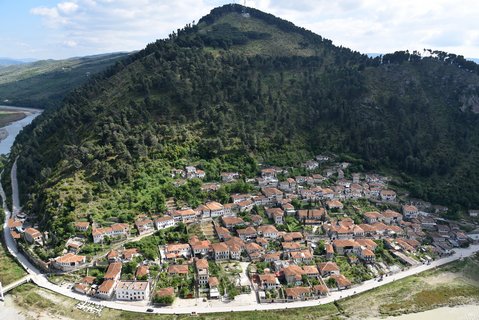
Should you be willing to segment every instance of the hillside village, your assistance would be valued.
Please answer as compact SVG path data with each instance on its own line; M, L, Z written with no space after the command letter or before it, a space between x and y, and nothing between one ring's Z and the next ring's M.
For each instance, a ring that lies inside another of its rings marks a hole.
M54 274L51 278L79 293L99 298L169 305L178 300L197 298L208 300L230 301L244 294L261 303L269 303L316 299L327 296L329 292L349 288L374 278L378 281L399 271L452 253L455 247L465 247L470 243L479 241L477 232L466 233L458 223L443 219L440 214L447 208L408 198L406 193L394 187L389 178L377 174L352 171L348 162L335 162L333 156L319 155L314 159L306 162L300 167L304 175L291 175L291 170L274 167L263 167L255 179L247 179L239 172L222 172L220 181L202 182L202 190L215 191L223 184L231 184L241 180L251 185L251 193L232 193L228 203L209 201L197 207L177 207L170 200L169 211L156 214L139 214L133 224L117 222L103 225L89 220L76 221L73 226L77 235L67 240L65 249L55 259L43 260L41 253L50 236L22 219L7 221L11 233L25 253L44 270ZM172 170L171 175L178 186L189 179L205 179L206 172L192 165ZM477 211L470 211L471 219L477 219Z

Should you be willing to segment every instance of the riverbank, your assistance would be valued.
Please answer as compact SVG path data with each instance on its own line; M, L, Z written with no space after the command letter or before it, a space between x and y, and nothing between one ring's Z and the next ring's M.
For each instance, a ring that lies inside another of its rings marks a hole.
M8 137L8 131L5 129L4 128L0 128L0 142Z
M18 112L12 111L9 109L5 109L1 107L0 108L0 142L8 137L8 132L9 131L4 128L5 127L13 123L21 120L27 117L27 112Z
M8 154L13 144L15 139L18 134L24 127L32 122L43 110L38 109L24 108L20 108L8 106L0 106L0 154Z

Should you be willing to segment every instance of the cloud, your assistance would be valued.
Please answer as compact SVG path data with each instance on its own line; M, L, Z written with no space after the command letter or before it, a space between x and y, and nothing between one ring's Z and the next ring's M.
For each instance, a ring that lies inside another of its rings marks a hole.
M31 9L30 12L34 15L42 16L47 26L54 27L67 24L69 21L68 16L73 13L78 9L78 5L73 2L63 2L58 4L54 7L49 8L47 7L36 7Z
M64 3L59 3L57 6L58 10L64 14L71 14L75 12L79 8L78 4L77 4L73 2L62 2Z
M329 0L246 0L247 5L271 13L330 39L336 44L346 46L362 52L389 52L397 50L430 48L450 51L468 56L477 56L478 48L477 16L479 16L479 7L471 0L452 2L448 0L337 0L333 1ZM69 0L56 3L49 7L42 6L31 9L30 13L41 17L46 27L54 29L54 41L63 46L70 41L76 42L75 54L79 54L79 50L92 53L141 49L148 43L160 38L167 37L169 33L193 21L197 21L214 7L231 2L230 0L188 0L176 1L154 0Z
M430 47L434 49L447 50L466 55L478 55L479 51L477 45L472 45L477 35L477 16L479 16L479 8L473 0L465 0L458 2L452 2L448 0L404 0L400 1L388 0L322 0L312 1L298 0L293 2L285 0L256 0L256 7L278 15L325 37L331 39L334 43L343 45L362 52L388 52L405 49L419 49Z
M30 12L34 15L41 16L45 26L54 30L56 41L63 46L76 42L76 48L93 53L101 52L139 50L157 39L167 37L172 31L182 27L186 24L198 19L209 12L214 7L201 0L164 1L152 0L74 0L66 2L62 2L50 7L41 7L33 8Z
M64 42L63 40L63 45L67 47L72 48L77 47L78 43L76 41L72 40L65 40Z
M58 10L55 8L39 7L38 7L31 9L31 11L30 11L32 14L42 16L49 19L57 19L59 16Z

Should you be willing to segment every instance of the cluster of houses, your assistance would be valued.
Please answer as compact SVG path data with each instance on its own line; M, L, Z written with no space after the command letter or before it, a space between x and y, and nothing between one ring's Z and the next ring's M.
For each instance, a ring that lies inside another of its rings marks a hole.
M200 179L204 179L206 176L205 171L199 169L194 166L186 166L184 170L180 169L173 169L171 174L172 178L194 179L196 178Z
M161 259L170 264L169 271L173 274L188 273L187 264L195 264L195 270L202 270L203 276L196 274L197 282L202 285L209 285L206 280L207 270L205 260L217 261L238 260L269 263L266 273L258 275L258 290L264 290L284 288L284 297L290 300L315 298L332 290L343 289L351 286L351 281L341 274L337 265L331 261L335 255L343 255L352 263L374 264L376 260L376 240L383 239L386 249L398 252L398 258L405 257L420 250L425 234L422 214L413 204L402 205L400 212L391 210L367 212L363 214L364 222L357 224L348 217L331 218L343 209L343 200L360 198L373 199L379 202L398 204L396 192L387 188L387 178L371 175L352 174L352 180L345 180L343 170L348 168L348 163L341 163L333 170L327 170L324 175L314 174L279 181L277 176L286 172L279 168L266 168L261 171L261 176L255 179L259 192L255 194L231 194L231 203L208 202L196 208L186 208L171 211L153 222L157 229L169 228L179 222L188 223L214 219L214 230L219 243L193 238L186 244L169 244L160 248ZM279 232L277 227L283 225L287 216L293 216L304 225L311 225L321 230L321 236L306 232ZM328 261L316 265L313 252L317 240L325 240L325 257ZM290 203L295 199L305 202L318 202L317 208L298 210ZM337 178L335 186L325 187L320 186L326 179L335 174ZM238 173L225 173L221 175L225 182L233 181L238 178ZM319 168L319 161L311 160L303 165L310 171ZM265 208L265 216L248 213L256 206ZM198 263L203 264L204 268L197 268ZM176 261L181 261L182 265L176 265ZM404 263L412 261L405 258Z
M136 270L134 280L120 280L122 270L123 262L129 261L139 253L136 249L129 249L122 253L112 250L107 256L109 264L102 281L99 285L95 284L96 278L89 276L83 278L73 286L73 290L78 293L96 297L96 298L108 300L114 298L117 300L132 301L148 301L150 298L150 289L149 269L147 265L139 265Z
M27 243L32 244L43 246L44 240L49 235L43 234L35 228L31 227L24 228L24 224L23 221L11 218L7 221L7 227L9 228L12 238L17 241L23 238Z
M388 209L383 212L364 212L364 221L359 225L349 218L331 219L326 208L296 210L289 205L265 208L266 217L255 215L247 215L247 221L234 213L225 214L220 204L216 203L214 205L206 204L201 208L208 208L207 217L211 217L212 211L214 217L221 216L214 223L214 230L219 242L212 242L208 240L201 240L194 236L186 243L173 243L160 247L161 261L169 263L168 274L188 276L189 271L188 264L195 264L198 273L196 278L199 285L207 285L210 290L210 297L216 297L216 287L217 279L213 279L213 285L208 282L207 259L218 262L232 260L237 260L269 263L268 273L259 275L258 290L277 289L285 285L285 293L291 300L295 293L301 292L295 299L315 298L320 294L324 294L331 290L343 289L351 286L351 281L341 274L335 263L330 261L336 255L346 256L350 263L374 264L376 257L375 252L377 245L374 240L383 239L387 249L404 252L408 254L416 252L421 246L421 240L424 235L420 224L402 219L405 215ZM302 223L314 225L322 230L320 238L313 233L278 231L277 226L284 223L283 218L288 215L293 216ZM329 263L316 265L313 252L318 239L325 240L325 257ZM189 220L179 220L187 223L204 218L199 210L188 209ZM300 286L306 283L311 283L308 293L303 289L291 290L291 286ZM328 288L326 283L331 275L335 286ZM330 269L334 266L338 269L333 272L325 272L325 267ZM244 199L244 195L232 195L233 199ZM402 211L410 213L412 208L406 205ZM175 218L171 217L168 221L172 221L170 226L174 226ZM294 273L297 281L291 281L291 273ZM303 282L303 275L307 275L309 282ZM167 220L163 216L162 221ZM222 209L223 215L219 214Z
M233 260L267 264L265 269L250 275L261 301L267 302L315 299L328 294L332 290L341 290L352 286L352 281L344 275L334 260L336 256L344 256L350 264L361 264L373 268L382 268L376 264L378 240L398 259L405 264L414 264L415 260L410 257L423 248L424 240L428 235L433 241L428 247L440 255L449 254L453 248L467 244L470 240L455 224L420 210L412 203L400 205L395 191L388 188L388 179L374 174L363 175L358 173L346 174L349 163L337 163L317 174L322 163L330 160L328 156L317 156L315 160L306 161L302 166L313 173L306 176L288 177L286 170L274 167L262 169L260 176L251 181L257 186L257 192L245 194L232 194L229 203L209 201L195 208L174 208L160 216L151 217L141 214L133 224L140 236L176 226L179 222L187 224L209 221L213 224L215 240L192 236L187 243L169 243L159 248L161 263L168 263L166 271L171 276L194 277L197 286L211 298L219 298L219 279L210 275L209 261L219 262ZM135 248L120 252L112 251L107 255L109 266L102 283L96 286L92 277L86 277L73 286L75 291L105 299L132 300L149 300L151 288L147 265L140 265L135 275L135 280L120 280L122 263L139 254ZM73 225L79 233L91 230L93 243L104 243L107 238L128 238L131 225L119 222L102 228L85 221L78 221ZM72 238L67 241L68 253L50 261L54 268L65 271L73 271L86 264L86 257L78 254L84 240L80 238ZM361 221L354 220L343 212L345 200L361 198L384 204L390 204L395 210L372 211L360 213ZM182 179L205 178L205 172L193 166L188 166L183 169L174 169L171 177ZM41 244L44 238L37 229L29 228L21 232L27 242ZM7 223L15 239L20 237L21 221L12 220ZM228 183L241 178L239 172L222 172L221 177L223 183ZM289 216L298 222L302 231L284 231ZM167 287L156 290L155 296L174 296L176 288ZM216 190L220 184L212 183L203 183L203 190ZM323 245L325 250L318 255L318 247ZM298 208L297 203L305 205L311 209Z

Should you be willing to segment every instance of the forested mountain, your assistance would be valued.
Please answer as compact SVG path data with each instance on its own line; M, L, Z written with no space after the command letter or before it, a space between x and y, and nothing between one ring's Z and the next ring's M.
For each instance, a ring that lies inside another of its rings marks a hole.
M128 55L125 53L112 53L106 54L73 58L62 60L44 60L28 63L18 63L5 66L0 66L0 104L26 107L41 108L41 109L60 106L64 97L72 90L88 81L91 76L106 69L120 59Z
M227 5L216 9L196 23L172 33L169 38L150 44L143 50L121 61L67 96L61 108L44 113L19 135L9 159L18 158L21 190L26 209L39 215L42 228L53 229L59 238L69 231L66 223L80 216L90 215L96 219L114 217L127 222L138 212L155 212L165 209L165 199L172 196L195 207L205 197L195 180L175 189L170 174L172 168L194 163L205 170L209 179L218 179L220 171L237 170L251 176L256 174L259 162L280 165L297 164L319 152L330 151L346 157L366 169L388 169L400 178L413 195L452 206L479 207L479 190L476 186L479 176L479 83L478 66L460 56L438 52L422 58L417 53L399 52L372 59L362 54L334 45L330 41L269 14L237 5Z

